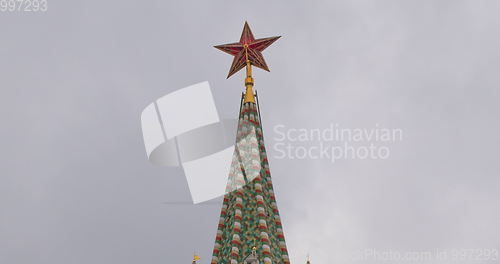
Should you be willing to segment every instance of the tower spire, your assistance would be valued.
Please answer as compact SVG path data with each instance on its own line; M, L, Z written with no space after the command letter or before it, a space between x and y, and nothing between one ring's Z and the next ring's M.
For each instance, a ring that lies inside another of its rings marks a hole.
M280 37L274 37L255 40L249 26L246 22L239 42L215 47L234 56L235 55L228 77L246 67L245 87L246 91L240 106L239 122L234 153L229 175L226 195L224 196L212 258L211 264L290 264L281 222L273 188L264 141L258 104L254 94L253 87L252 66L269 71L261 52Z

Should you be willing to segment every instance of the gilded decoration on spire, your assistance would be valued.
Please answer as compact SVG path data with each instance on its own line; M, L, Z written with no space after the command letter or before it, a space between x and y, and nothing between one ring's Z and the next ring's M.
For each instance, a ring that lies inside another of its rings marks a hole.
M192 264L196 264L198 260L202 259L195 253L194 252L193 257Z

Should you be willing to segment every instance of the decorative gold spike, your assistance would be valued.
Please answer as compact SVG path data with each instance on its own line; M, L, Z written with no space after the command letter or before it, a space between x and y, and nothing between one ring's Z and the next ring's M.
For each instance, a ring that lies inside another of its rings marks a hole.
M253 90L253 85L252 70L250 61L248 58L248 46L246 45L243 47L245 48L246 64L246 75L245 84L246 88L244 100L244 103L249 103L247 102L256 103Z

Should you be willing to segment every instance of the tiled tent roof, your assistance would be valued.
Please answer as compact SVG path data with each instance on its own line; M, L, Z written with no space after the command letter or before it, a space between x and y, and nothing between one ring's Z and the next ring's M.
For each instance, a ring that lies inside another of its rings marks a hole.
M228 183L228 193L224 196L211 264L241 264L252 252L252 248L256 247L256 255L260 262L266 264L289 264L289 260L284 236L272 184L259 116L258 105L252 102L242 103L239 119L236 148Z

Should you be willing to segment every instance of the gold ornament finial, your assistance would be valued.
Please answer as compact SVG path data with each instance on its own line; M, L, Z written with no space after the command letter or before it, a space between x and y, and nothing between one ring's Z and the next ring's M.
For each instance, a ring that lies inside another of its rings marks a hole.
M195 251L193 254L193 264L197 262L196 261L200 260L201 259L196 253Z

